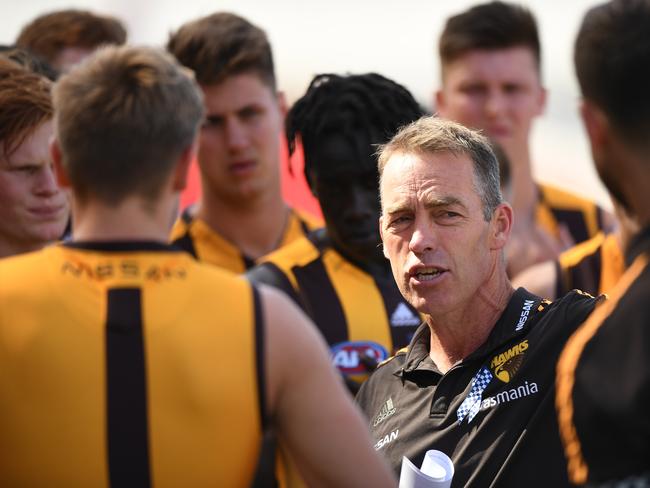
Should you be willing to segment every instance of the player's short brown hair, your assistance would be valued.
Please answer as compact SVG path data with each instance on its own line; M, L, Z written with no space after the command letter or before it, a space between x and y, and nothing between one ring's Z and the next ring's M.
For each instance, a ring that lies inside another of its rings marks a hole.
M29 50L49 63L53 64L61 50L67 47L79 47L91 49L107 44L120 45L126 43L126 30L120 21L114 17L99 15L84 10L68 9L45 14L38 17L24 27L16 40L16 45Z
M0 58L0 142L2 146L0 157L8 158L38 126L52 118L53 114L53 108L51 98L51 83L45 78L28 70L8 59Z
M210 15L185 24L170 36L167 46L168 51L176 57L180 63L194 71L197 81L203 85L220 83L229 76L252 72L256 73L266 84L274 90L276 85L273 58L270 44L265 32L245 19L234 14L221 12Z
M201 92L190 72L182 67L167 53L158 49L123 46L103 48L60 79L54 87L55 133L63 154L63 162L75 193L82 198L90 195L108 204L117 204L127 196L138 195L151 201L156 198L182 152L191 146L203 116L203 102Z
M530 49L536 61L538 72L541 72L541 48L536 20L531 11L520 5L498 1L494 1L474 6L448 19L439 40L438 48L442 67L454 61L471 51L478 50L491 50L504 49L521 46Z

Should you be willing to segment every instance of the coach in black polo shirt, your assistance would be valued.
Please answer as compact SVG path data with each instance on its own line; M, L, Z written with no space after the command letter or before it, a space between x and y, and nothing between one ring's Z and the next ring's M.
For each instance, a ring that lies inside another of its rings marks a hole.
M440 449L452 458L456 471L452 486L563 486L568 484L554 409L554 380L556 359L567 338L593 309L596 299L576 291L551 304L521 289L514 291L507 278L503 250L508 240L513 220L511 207L501 199L497 162L484 136L456 124L428 116L404 128L381 151L379 161L382 214L380 225L384 249L401 293L425 318L408 348L378 368L356 398L370 421L376 449L384 454L398 473L404 455L419 466L427 449Z

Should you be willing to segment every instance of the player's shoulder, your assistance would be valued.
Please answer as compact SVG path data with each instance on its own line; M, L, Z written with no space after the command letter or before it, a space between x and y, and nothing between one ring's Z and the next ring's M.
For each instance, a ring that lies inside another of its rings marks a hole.
M312 262L320 257L320 251L311 239L307 236L303 236L288 244L265 256L261 259L260 264L267 263L272 263L285 272L294 267L302 267Z
M307 227L309 231L315 230L324 226L322 219L302 210L296 208L292 208L293 213L300 221L304 222Z
M607 295L603 294L594 296L584 291L577 289L573 289L561 297L556 298L553 302L546 301L541 304L543 308L541 316L546 317L552 317L554 322L562 323L569 327L571 324L578 325L584 321L593 311L599 304L607 300Z
M578 209L597 207L597 203L593 200L577 193L548 183L539 183L538 185L546 202L555 207L560 207L569 209L573 208Z
M6 277L13 275L19 276L32 272L43 271L42 266L47 263L48 267L60 260L59 254L59 244L54 244L37 251L21 254L0 259L0 274Z
M587 240L577 244L566 250L561 253L558 259L561 267L563 268L567 268L575 266L587 257L595 254L602 248L606 238L605 234L601 231L593 237Z

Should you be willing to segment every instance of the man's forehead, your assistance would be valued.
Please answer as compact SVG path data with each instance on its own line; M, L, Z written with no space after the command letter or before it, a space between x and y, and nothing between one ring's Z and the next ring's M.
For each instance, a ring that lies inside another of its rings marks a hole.
M437 153L405 154L397 154L390 157L384 169L381 188L383 203L403 201L415 198L425 200L440 201L450 197L446 192L450 189L458 189L462 187L473 188L474 181L473 166L471 160L467 154L461 154L457 155L450 152L441 152Z
M489 74L515 76L519 78L532 78L539 79L539 67L534 51L528 46L513 46L504 48L492 49L472 49L441 65L441 71L443 82L447 80L448 74L453 73L479 74L483 72Z

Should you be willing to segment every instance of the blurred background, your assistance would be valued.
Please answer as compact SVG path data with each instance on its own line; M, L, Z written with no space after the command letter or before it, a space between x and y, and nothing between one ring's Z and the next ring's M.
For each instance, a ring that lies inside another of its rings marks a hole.
M217 11L230 11L243 16L267 31L273 47L279 87L285 92L290 103L302 95L314 74L325 72L378 72L406 86L425 108L432 109L432 93L439 83L439 72L436 59L437 39L446 18L479 2L463 0L448 1L436 0L333 0L324 1L304 0L77 0L0 0L3 14L0 18L0 43L11 44L24 24L42 13L63 8L80 8L117 16L127 25L130 43L164 46L169 33L188 20ZM520 2L534 12L538 20L543 51L543 81L549 93L546 112L534 127L532 148L535 175L538 179L554 183L595 199L607 208L611 206L591 164L587 141L578 116L579 93L572 66L573 41L584 12L597 3L593 0L532 0Z

